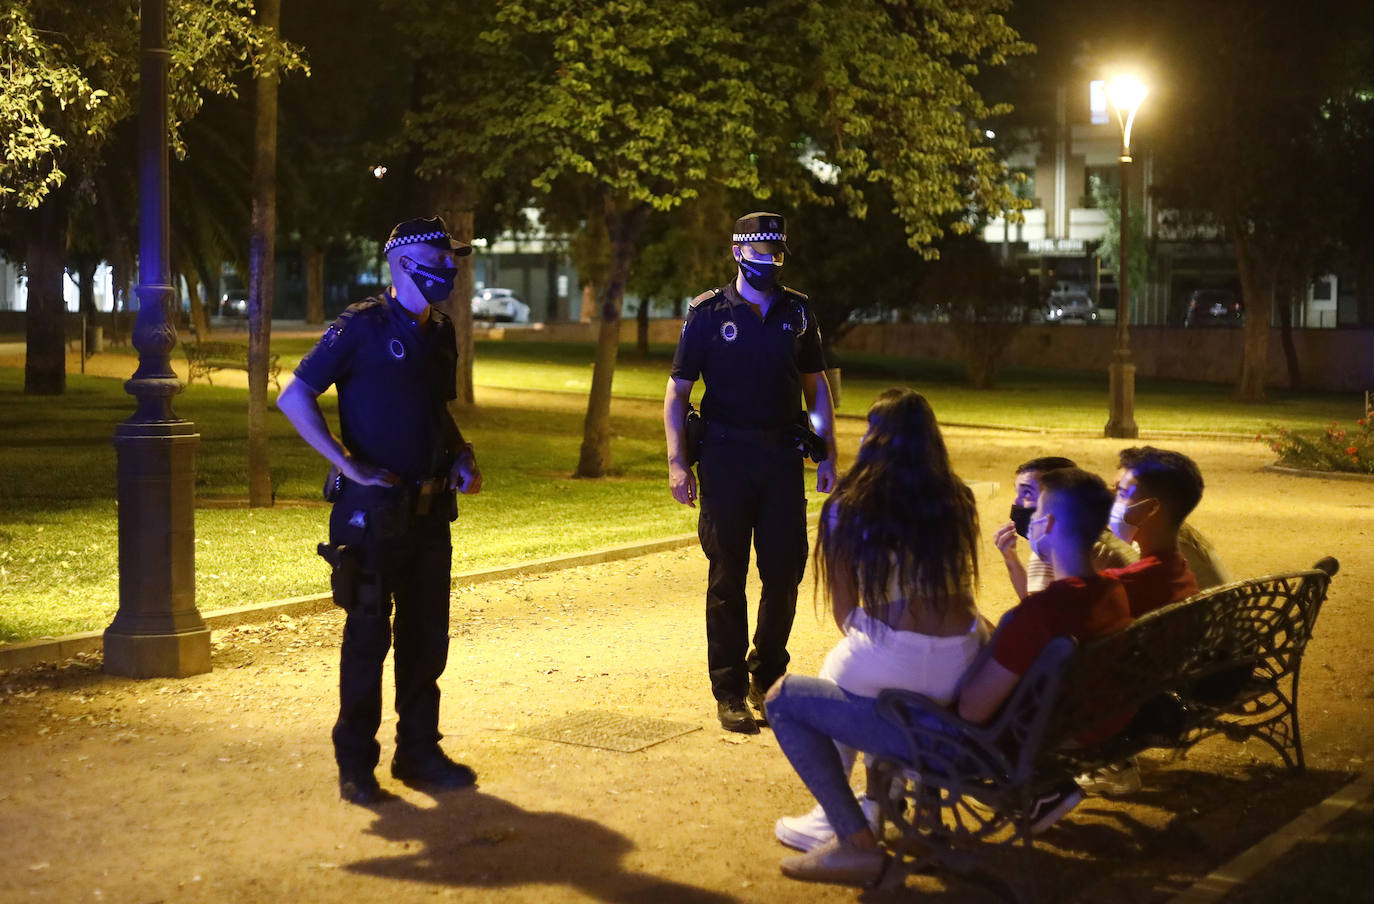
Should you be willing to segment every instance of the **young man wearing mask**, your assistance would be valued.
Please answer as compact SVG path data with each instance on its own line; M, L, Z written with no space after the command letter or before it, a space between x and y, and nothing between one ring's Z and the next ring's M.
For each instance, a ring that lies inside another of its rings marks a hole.
M1179 545L1179 535L1185 519L1201 500L1204 481L1195 463L1182 453L1145 446L1121 450L1109 529L1124 542L1134 542L1140 549L1140 560L1124 567L1104 569L1102 573L1118 578L1126 589L1134 618L1167 604L1185 599L1198 591L1198 583Z
M836 483L832 404L818 326L804 294L780 285L777 278L789 252L782 215L759 211L737 219L730 248L738 271L734 281L694 298L683 327L665 395L664 418L671 494L680 503L694 507L700 492L699 538L710 564L706 600L708 668L719 721L726 730L751 734L759 730L745 698L762 713L764 692L785 672L790 658L786 648L808 552L802 458L796 432L803 403L828 455L817 465L817 491L828 493ZM702 441L696 475L692 473L684 423L691 394L697 380L704 380ZM762 590L751 653L745 590L752 539Z
M295 369L295 379L279 394L278 407L306 441L335 467L325 493L334 503L330 521L330 542L320 547L333 566L334 601L347 611L340 664L340 711L332 732L342 799L365 806L386 798L373 774L381 753L376 737L381 721L383 665L392 642L394 609L396 748L390 769L394 778L417 787L453 789L471 786L477 778L471 769L448 758L440 748L438 679L445 667L448 653L451 554L450 523L456 516L455 492L479 493L483 481L472 451L455 424L445 404L455 396L457 350L450 318L431 307L452 294L457 257L471 253L470 245L453 240L440 217L398 223L384 246L394 282L383 294L348 307ZM332 384L337 387L341 438L334 436L323 415L317 397Z
M1027 461L1017 468L1015 479L1015 497L1010 512L1010 520L998 528L994 535L994 544L1002 555L1017 599L1025 599L1028 594L1041 590L1057 578L1052 563L1042 558L1031 547L1025 566L1021 563L1017 551L1017 537L1027 538L1029 524L1035 513L1042 475L1050 471L1075 466L1073 460L1058 456L1044 456ZM1093 548L1093 565L1099 570L1127 565L1137 558L1135 550L1105 530Z

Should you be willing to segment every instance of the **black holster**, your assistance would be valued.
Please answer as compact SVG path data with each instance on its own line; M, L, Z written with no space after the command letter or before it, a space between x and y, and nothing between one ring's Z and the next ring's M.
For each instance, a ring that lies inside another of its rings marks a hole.
M700 460L700 452L705 430L705 425L700 414L692 403L688 402L685 414L683 427L685 448L688 469Z
M802 410L796 421L784 428L787 437L805 457L809 457L814 462L819 463L829 458L829 448L824 439L811 428L810 420L806 412Z
M363 550L356 546L343 545L335 546L321 542L317 547L317 553L331 565L331 586L335 604L351 614L361 604L377 608L376 592L377 576L363 570ZM369 587L375 591L371 595L367 592Z

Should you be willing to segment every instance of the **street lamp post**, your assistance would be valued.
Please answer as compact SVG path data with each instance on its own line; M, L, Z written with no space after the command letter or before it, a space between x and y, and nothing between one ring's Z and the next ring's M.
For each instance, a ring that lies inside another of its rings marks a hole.
M1135 370L1129 344L1129 289L1128 278L1129 188L1130 140L1134 118L1149 89L1137 79L1117 77L1108 82L1106 89L1108 100L1114 110L1121 129L1122 145L1120 157L1120 217L1118 251L1119 263L1116 341L1112 362L1109 367L1110 399L1109 419L1104 430L1104 436L1116 438L1134 438L1138 436L1138 429L1134 419L1134 384Z
M141 10L139 285L136 289L140 304L132 341L139 354L139 365L124 389L138 401L135 413L116 428L119 559L119 610L103 637L105 671L129 677L182 677L210 670L210 633L194 603L194 451L199 439L192 423L175 415L170 399L184 387L170 365L169 354L177 339L168 315L176 300L169 269L168 142L166 0L144 0Z

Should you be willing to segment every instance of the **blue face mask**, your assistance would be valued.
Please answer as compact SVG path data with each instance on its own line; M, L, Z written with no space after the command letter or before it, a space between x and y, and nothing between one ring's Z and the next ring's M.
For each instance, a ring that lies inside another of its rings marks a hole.
M458 268L448 267L430 267L413 261L407 268L408 274L421 294L429 304L436 304L445 300L453 291Z
M758 291L767 291L777 285L777 275L781 267L769 261L753 261L741 256L739 263L739 267L745 281L749 286Z

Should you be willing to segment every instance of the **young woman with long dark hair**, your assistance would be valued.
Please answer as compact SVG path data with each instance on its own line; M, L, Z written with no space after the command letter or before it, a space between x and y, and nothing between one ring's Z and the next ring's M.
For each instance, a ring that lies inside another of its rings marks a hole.
M900 752L903 742L899 731L876 713L876 697L883 688L902 687L948 703L985 637L975 603L979 533L975 500L969 487L954 474L933 412L923 396L909 389L889 389L878 396L868 413L869 426L853 465L823 506L815 550L816 580L844 637L828 655L819 678L787 675L768 692L767 716L782 749L818 802L820 812L778 821L779 840L809 852L783 861L782 872L795 878L868 884L879 878L885 859L871 830L869 815L848 786L854 748L874 753Z

